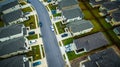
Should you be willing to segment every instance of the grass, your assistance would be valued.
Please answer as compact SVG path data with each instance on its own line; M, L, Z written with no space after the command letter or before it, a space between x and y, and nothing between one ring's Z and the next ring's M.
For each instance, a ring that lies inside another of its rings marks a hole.
M82 11L84 15L84 19L89 20L93 18L94 18L91 13L87 10L84 10Z
M27 12L32 12L32 9L29 7L25 7L27 8L23 8L22 10L24 13Z
M62 41L64 45L69 45L67 44L73 43L73 38L67 38L69 39L62 40Z
M53 14L53 17L61 16L61 13L56 13L58 14Z
M39 45L35 45L37 46L32 46L33 56L33 61L41 59L41 57Z
M26 3L24 2L20 2L21 5L26 5Z
M33 15L29 17L29 20L23 22L26 27L30 27L30 29L36 29L36 26L35 19L34 15Z
M64 33L65 32L64 27L65 29L65 25L62 24L62 22L57 22L56 24L59 34Z
M41 45L42 50L43 58L45 57L44 47L42 46Z
M0 20L0 27L4 27L4 22Z
M57 35L57 31L55 27L55 24L53 24L54 30L55 28L55 32Z
M30 35L26 38L29 40L38 39L38 35L36 34L32 34L34 35Z
M81 56L85 55L86 53L77 54L76 55L74 51L69 52L67 53L69 60L72 60Z
M49 10L56 10L56 8L58 5L47 4L49 5L47 6L51 9Z

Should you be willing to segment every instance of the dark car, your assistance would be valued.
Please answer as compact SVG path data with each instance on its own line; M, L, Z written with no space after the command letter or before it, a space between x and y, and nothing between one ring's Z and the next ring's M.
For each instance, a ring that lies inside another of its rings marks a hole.
M36 34L34 33L36 32L32 31L27 34L31 35Z
M69 35L65 33L66 34L62 34L61 37L65 37Z
M42 22L39 22L40 27L42 27Z
M41 61L36 61L38 62L33 63L33 66L36 66L41 64Z

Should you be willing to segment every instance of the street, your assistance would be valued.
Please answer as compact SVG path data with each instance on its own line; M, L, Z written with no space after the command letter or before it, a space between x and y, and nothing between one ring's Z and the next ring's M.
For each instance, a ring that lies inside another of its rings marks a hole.
M52 32L50 26L53 24L51 22L47 11L43 4L40 2L38 1L40 0L29 0L29 2L33 5L37 12L39 20L42 24L41 31L42 36L43 40L43 42L45 49L46 56L48 65L48 67L64 67L65 65L65 63L62 57L59 46L58 45L56 37L54 32Z

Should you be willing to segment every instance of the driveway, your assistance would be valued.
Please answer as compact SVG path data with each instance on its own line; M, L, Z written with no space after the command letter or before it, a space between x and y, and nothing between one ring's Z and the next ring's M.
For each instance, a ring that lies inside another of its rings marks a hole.
M51 22L47 11L43 4L40 2L38 1L40 0L29 0L36 10L38 14L39 20L40 21L42 22L41 32L43 39L43 41L45 49L46 55L48 66L49 67L64 67L65 65L65 63L62 57L59 46L58 45L56 37L54 32L51 31L50 26L51 25L53 24Z

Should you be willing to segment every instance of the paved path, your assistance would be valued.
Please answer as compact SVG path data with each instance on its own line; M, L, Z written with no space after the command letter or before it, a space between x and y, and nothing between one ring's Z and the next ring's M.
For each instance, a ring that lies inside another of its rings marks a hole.
M39 19L42 23L41 32L43 39L43 41L45 49L46 57L47 57L48 67L64 67L65 65L64 61L61 54L60 49L58 45L56 37L54 32L51 31L50 26L51 24L52 26L52 24L49 17L48 13L44 6L41 4L43 3L41 3L37 0L29 0L31 3L35 8L38 14Z

